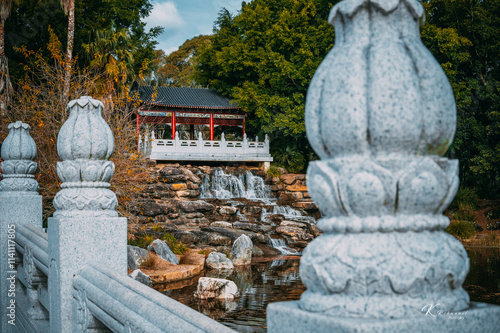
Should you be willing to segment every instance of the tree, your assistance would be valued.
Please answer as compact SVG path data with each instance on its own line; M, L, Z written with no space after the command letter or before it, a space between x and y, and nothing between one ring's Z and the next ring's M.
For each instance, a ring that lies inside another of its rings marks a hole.
M67 47L65 61L66 63L64 83L64 92L63 97L64 101L68 101L70 85L72 65L73 46L74 40L75 18L75 0L61 0L61 6L63 7L65 15L68 15L67 43Z
M427 10L427 18L430 26L438 27L444 31L453 31L461 38L468 40L467 47L467 53L459 52L451 52L450 64L451 72L447 72L454 90L457 103L458 119L457 133L450 152L460 160L460 177L463 185L478 188L479 195L483 197L494 197L500 195L500 70L499 66L500 50L500 0L483 1L457 0L452 2L444 0L427 0L423 2ZM432 48L433 42L424 39L425 44ZM439 42L433 44L442 48L447 43ZM438 53L438 59L443 65L442 54Z
M113 23L115 30L126 29L134 46L133 63L133 72L137 74L142 70L147 73L152 70L151 62L154 57L154 48L157 43L155 39L161 33L162 29L158 27L145 31L146 24L141 20L148 16L152 8L151 0L130 0L126 1L116 0L74 0L74 25L73 62L80 68L85 68L89 66L92 59L87 56L84 44L89 44L94 40L96 31L108 30ZM13 49L23 45L32 50L43 50L46 60L50 59L50 55L46 49L49 39L48 26L52 28L59 40L67 46L68 26L66 17L60 5L60 0L23 0L22 4L11 15L6 24L7 29L6 40L6 51L10 61L10 73L14 87L26 73L24 67L25 58Z
M159 67L156 72L157 80L159 85L167 85L177 87L194 87L200 85L195 81L194 70L198 63L198 58L199 52L210 44L210 36L200 35L190 39L186 40L179 48L178 50L173 52L169 55L159 54Z
M10 98L12 87L10 80L8 66L8 60L5 54L4 27L5 22L10 13L13 1L15 0L0 0L0 114L3 115L6 113L8 105Z
M295 151L300 148L299 153L308 157L310 152L305 135L304 115L305 99L309 83L316 69L333 45L334 39L333 27L327 21L330 8L338 1L314 0L256 0L243 5L240 14L233 17L226 9L221 11L215 25L209 46L202 51L198 58L199 64L196 68L195 79L200 83L216 89L222 93L229 96L248 114L247 126L249 133L256 133L261 130L271 136L274 147L280 151ZM305 160L300 167L294 167L298 171L306 166Z

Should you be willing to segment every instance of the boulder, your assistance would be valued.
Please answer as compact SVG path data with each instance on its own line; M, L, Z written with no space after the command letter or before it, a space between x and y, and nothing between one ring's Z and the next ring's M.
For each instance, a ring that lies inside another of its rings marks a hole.
M146 274L141 271L140 269L136 269L128 276L131 277L131 278L145 285L150 286L152 285L152 281L150 277Z
M171 250L167 244L163 241L159 239L157 239L151 243L148 247L148 250L156 253L160 258L170 262L171 263L175 264L179 264L179 260Z
M303 196L301 192L284 192L280 194L279 199L280 200L284 200L288 201L293 200L298 200L303 199Z
M297 178L298 175L294 174L282 174L280 177L280 179L283 183L287 185L291 185Z
M167 176L178 175L182 174L182 170L177 167L165 166L159 172L160 176Z
M268 232L272 230L272 227L268 226L269 225L250 223L237 222L233 223L233 228L245 230L248 230L256 232L264 232L264 233Z
M197 212L195 211L206 212L214 210L214 206L202 200L197 200L195 201L184 201L180 202L179 206L183 211L188 213L191 212Z
M260 214L262 211L262 207L258 206L245 206L242 208L242 212L245 214Z
M229 299L231 300L239 296L238 289L235 283L232 281L224 279L210 278L206 277L202 277L198 280L198 284L196 292L194 294L195 297L201 299L209 299L213 298L224 299Z
M235 207L227 206L223 206L219 208L219 214L224 215L233 215L237 213L238 211L239 210Z
M233 269L234 267L232 261L228 258L227 258L225 254L216 252L211 252L208 256L205 262L208 268L211 269L223 270L224 269Z
M127 245L127 265L129 270L135 270L140 267L140 266L144 261L152 259L151 258L151 256L149 252L145 249L135 246Z
M156 203L154 200L140 200L142 201L135 202L128 204L128 208L132 214L136 215L140 215L150 217L152 217L166 213L165 208Z
M303 228L307 228L308 226L308 224L306 223L291 221L285 220L280 223L280 227L292 227Z
M252 255L253 244L250 238L246 235L241 235L234 243L231 251L230 258L235 266L243 265L247 265L251 263Z
M210 224L211 227L230 228L232 228L232 223L223 221L215 221Z
M296 202L292 204L293 207L306 210L314 210L318 209L318 208L314 202L310 201L305 201L301 202Z
M181 168L181 172L187 177L187 179L196 184L200 184L201 183L201 179L188 169L186 168Z

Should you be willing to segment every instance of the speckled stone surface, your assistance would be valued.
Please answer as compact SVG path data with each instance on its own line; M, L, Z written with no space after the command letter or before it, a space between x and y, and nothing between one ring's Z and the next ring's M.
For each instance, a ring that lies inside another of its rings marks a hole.
M270 332L493 332L499 329L497 318L488 321L490 315L498 315L499 307L483 305L470 308L470 298L462 287L469 269L469 259L461 243L444 232L450 220L441 214L453 199L458 188L458 161L442 157L452 143L456 125L456 109L452 89L443 70L420 40L419 26L425 16L422 5L417 0L345 0L333 6L329 20L335 27L335 44L314 75L308 91L305 114L307 136L312 147L322 160L309 163L307 185L311 196L324 216L317 223L323 234L312 241L304 250L300 265L301 280L307 287L299 302L271 304L268 308L268 323ZM438 305L440 311L457 313L470 310L465 320L426 318L421 311L424 306Z
M282 302L270 304L267 309L267 333L276 333L280 332L295 333L313 332L318 333L360 333L364 332L369 333L395 332L400 333L427 333L431 332L450 333L497 333L500 328L500 307L481 303L472 303L470 308L456 313L439 313L439 308L435 307L428 313L428 306L420 315L409 318L387 319L348 318L340 316L326 316L305 311L300 309L298 300L293 302Z
M10 300L16 300L15 296L9 297L11 292L9 277L17 275L16 267L10 265L18 254L14 250L14 243L17 231L16 227L20 224L31 225L41 229L42 225L42 196L38 194L38 183L33 179L37 166L34 160L37 153L36 145L29 133L30 126L21 122L17 122L9 125L9 134L2 144L2 170L4 179L0 183L0 298L1 332L7 332L8 327L13 327L6 322L12 318L6 316L9 312ZM17 301L21 300L18 296Z

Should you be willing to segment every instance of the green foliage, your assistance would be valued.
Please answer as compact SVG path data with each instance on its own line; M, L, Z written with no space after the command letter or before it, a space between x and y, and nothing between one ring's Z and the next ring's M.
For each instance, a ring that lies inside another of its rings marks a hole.
M140 247L145 249L157 238L153 235L149 234L143 234L145 235L135 236L137 237L133 240L131 239L127 241L128 245L130 245Z
M281 174L281 172L278 167L274 164L273 163L267 171L267 175L270 177L279 177Z
M273 153L274 160L276 164L285 168L288 172L293 173L299 173L303 171L307 165L305 158L303 154L296 145L292 144L286 144L284 145L277 146Z
M174 254L181 255L187 252L188 249L185 244L184 244L180 241L177 240L174 236L169 233L165 233L162 237L162 241L163 239L167 244Z
M113 23L117 32L126 30L130 37L133 55L132 72L138 74L146 61L146 73L152 69L149 64L154 57L155 38L162 32L162 28L157 27L149 31L145 30L145 23L141 20L148 16L152 9L151 0L130 0L126 1L116 0L75 0L75 30L73 56L78 60L78 67L87 68L92 60L87 57L84 45L92 43L95 39L95 32L109 30ZM23 57L13 51L13 47L25 45L29 50L45 49L45 45L49 42L49 34L48 30L49 24L60 40L66 44L68 19L64 14L59 0L23 0L20 5L15 7L5 25L5 51L9 59L10 73L14 84L25 75ZM46 53L46 58L50 60L50 54Z
M157 52L155 60L155 65L156 67L154 75L156 82L147 82L152 85L156 83L159 85L165 85L177 87L195 87L200 85L195 80L193 72L198 63L198 55L201 50L210 44L210 36L200 35L188 40L187 40L180 46L178 50L173 52L167 56L161 51Z
M454 236L458 237L462 239L467 239L471 237L476 233L475 229L474 224L468 221L452 221L449 226L445 229L446 232Z
M458 190L456 195L454 199L448 208L450 210L457 210L461 207L468 206L473 210L477 209L477 202L478 198L477 193L475 188L465 187L461 186Z
M249 3L244 3L240 14L234 17L226 10L222 10L216 23L210 45L200 53L195 75L198 82L216 89L234 99L242 109L249 114L248 125L249 132L261 130L265 133L298 137L305 132L304 117L305 97L309 83L315 71L333 44L334 39L333 28L327 21L329 10L337 1L305 0L255 0Z
M424 0L423 4L427 11L427 23L422 32L422 39L441 63L452 84L457 102L457 133L449 155L460 160L460 177L463 185L477 187L478 195L492 198L500 195L500 70L499 66L500 48L500 0L481 1L459 0L452 1L444 0Z

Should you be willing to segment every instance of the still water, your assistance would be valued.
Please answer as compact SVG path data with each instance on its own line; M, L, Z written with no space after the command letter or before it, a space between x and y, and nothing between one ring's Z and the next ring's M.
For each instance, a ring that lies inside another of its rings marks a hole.
M269 303L274 302L299 299L305 287L301 282L299 274L300 257L294 256L266 258L245 268L240 268L230 273L222 274L207 271L203 276L226 278L235 282L240 292L240 297L233 301L215 300L199 300L194 298L198 278L183 282L184 285L172 285L154 286L165 294L239 332L266 332L266 308ZM500 248L471 248L467 250L471 263L471 270L463 287L470 293L472 301L481 301L500 305Z

